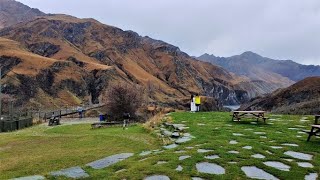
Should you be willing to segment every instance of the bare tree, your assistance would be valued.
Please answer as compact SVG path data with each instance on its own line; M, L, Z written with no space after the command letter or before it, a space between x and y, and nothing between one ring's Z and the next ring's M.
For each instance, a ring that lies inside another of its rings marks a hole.
M138 85L132 85L121 83L118 84L110 85L107 89L105 97L103 98L106 104L107 109L109 113L110 113L112 117L118 120L121 119L124 113L128 113L132 116L134 116L139 107L141 107L141 106L143 102L143 92L144 92L142 88L137 86Z

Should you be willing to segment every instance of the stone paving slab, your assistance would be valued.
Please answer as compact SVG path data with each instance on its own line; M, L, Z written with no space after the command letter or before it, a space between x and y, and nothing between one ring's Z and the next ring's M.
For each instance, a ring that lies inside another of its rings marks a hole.
M225 169L222 167L214 163L202 162L196 164L196 168L198 172L203 173L219 175L225 174Z
M86 164L86 166L89 166L93 168L94 169L100 169L105 168L114 164L121 161L126 159L134 155L133 153L121 153L123 154L118 154L107 157L90 163Z
M274 180L278 180L279 179L274 176L266 172L265 171L254 166L245 166L240 169L245 173L247 177L255 179Z
M292 157L297 159L306 160L312 160L313 156L313 155L303 153L299 152L291 151L286 151L284 154Z
M305 180L317 180L318 176L318 174L316 173L311 173L305 176Z
M64 176L70 178L78 179L79 178L86 178L90 176L80 167L78 166L76 167L72 167L67 169L63 169L59 171L51 172L50 175L55 176Z
M291 167L287 165L280 162L274 161L266 161L268 162L263 162L263 164L268 165L266 166L272 167L279 170L284 171L290 171L290 169Z
M43 180L46 178L43 176L39 175L35 175L33 176L29 176L17 178L13 178L12 180Z
M167 176L163 175L152 175L154 176L149 176L144 179L145 180L169 180L171 179Z

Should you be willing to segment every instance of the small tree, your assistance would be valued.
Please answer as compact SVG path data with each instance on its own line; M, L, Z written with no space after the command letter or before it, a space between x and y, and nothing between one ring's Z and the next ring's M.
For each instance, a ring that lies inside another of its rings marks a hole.
M143 102L143 89L135 85L132 85L121 83L118 84L110 85L107 89L105 99L106 106L108 111L114 119L119 120L120 118L121 120L124 113L130 113L131 116L134 116L139 107L141 107L141 106Z

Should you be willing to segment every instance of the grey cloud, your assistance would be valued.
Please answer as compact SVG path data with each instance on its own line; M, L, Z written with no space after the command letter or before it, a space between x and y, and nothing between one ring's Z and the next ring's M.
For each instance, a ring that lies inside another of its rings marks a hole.
M19 1L48 13L63 13L73 15L79 17L92 17L106 24L113 25L126 30L132 30L137 32L142 35L147 35L154 38L163 40L178 46L184 51L192 55L199 55L205 53L212 53L219 56L229 56L241 53L250 50L265 56L278 59L291 59L304 64L320 64L320 0L314 0L225 0L163 0L159 1L145 0L92 0L88 1L72 0L19 0Z

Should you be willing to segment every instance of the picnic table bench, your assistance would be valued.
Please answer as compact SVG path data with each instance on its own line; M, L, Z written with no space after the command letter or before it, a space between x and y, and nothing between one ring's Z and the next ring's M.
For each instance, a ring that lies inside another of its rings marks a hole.
M232 121L237 121L239 122L243 116L251 115L252 116L257 118L257 122L260 118L261 119L264 121L265 124L267 118L265 116L265 111L232 111Z
M320 136L320 125L312 125L311 131L309 132L305 132L309 134L307 141L309 141L312 136Z
M60 125L60 118L57 116L50 118L49 123L48 121L48 126Z
M307 141L310 141L310 138L313 136L320 136L320 125L318 121L319 121L320 117L320 115L315 115L315 124L311 126L311 130L309 131L304 130L302 131L308 134L309 134Z

